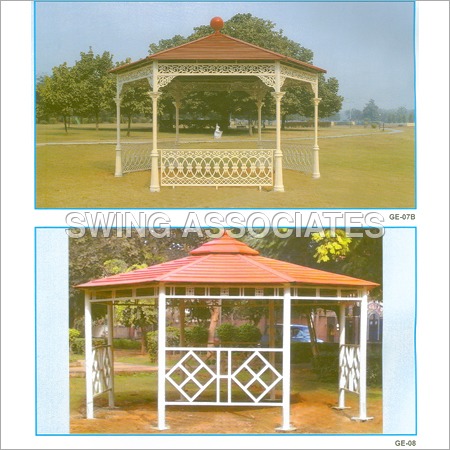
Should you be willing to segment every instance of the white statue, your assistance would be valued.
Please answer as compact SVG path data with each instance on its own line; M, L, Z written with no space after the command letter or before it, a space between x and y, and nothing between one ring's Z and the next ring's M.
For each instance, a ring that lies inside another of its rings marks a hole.
M220 139L222 135L223 131L221 131L219 126L217 123L216 126L214 134L214 139Z

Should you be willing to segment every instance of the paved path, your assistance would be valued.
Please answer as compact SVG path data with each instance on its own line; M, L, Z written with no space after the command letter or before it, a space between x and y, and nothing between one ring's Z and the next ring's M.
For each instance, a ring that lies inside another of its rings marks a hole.
M103 144L108 145L115 145L117 141L75 141L73 142L57 142L41 143L37 143L36 146L73 145L99 145ZM364 133L348 134L325 136L319 136L319 140L326 139L330 139L350 137L358 137L365 136L378 135L378 133L371 132L373 133ZM314 137L295 137L291 138L283 138L283 141L300 140L314 140ZM122 142L122 144L151 144L153 140L149 140L145 141L138 141ZM402 130L386 128L384 134L392 134L401 133L404 131ZM210 142L218 142L213 139L208 140L188 141L188 143L192 143L197 142L201 143ZM242 139L224 139L220 142L242 142ZM163 140L158 142L164 142ZM179 142L182 143L187 143L185 142Z
M114 364L114 370L115 374L128 373L146 373L155 372L159 369L154 366L141 365L126 363L119 362L115 361ZM85 377L85 360L80 360L76 366L69 366L69 370L70 376L79 377Z

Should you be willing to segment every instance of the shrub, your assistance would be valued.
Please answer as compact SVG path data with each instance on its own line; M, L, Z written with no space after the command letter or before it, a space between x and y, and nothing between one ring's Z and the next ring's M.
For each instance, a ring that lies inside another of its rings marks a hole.
M152 331L147 333L146 338L147 350L151 361L156 362L158 358L158 331ZM166 342L168 347L174 346L178 346L180 341L179 329L175 327L166 327Z
M85 352L85 338L74 338L72 346L72 352L75 354L84 354ZM106 343L105 339L99 338L94 338L93 337L92 342L93 347L106 344Z
M79 338L79 337L81 334L79 330L73 328L69 328L69 351L72 352L73 352L73 347L72 349L74 339Z
M318 355L312 359L312 366L313 372L317 374L318 377L321 381L338 382L339 364L339 352L325 352Z
M317 375L319 379L323 381L338 382L339 370L338 363L339 365L339 351L337 346L335 351L330 352L330 351L322 353L312 360L313 366L313 370ZM382 382L382 357L381 352L370 352L371 347L368 345L367 368L367 386L381 386Z
M237 341L240 343L251 344L255 344L260 342L261 338L261 332L257 326L250 324L244 324L239 326L237 330Z
M312 357L311 343L305 342L291 342L291 363L296 364L307 362L310 362Z
M216 332L218 337L222 343L233 343L237 341L238 339L238 327L235 326L229 323L224 323L217 327Z
M191 345L206 344L208 340L208 330L205 328L201 326L196 326L192 328L187 328L185 331L186 344Z

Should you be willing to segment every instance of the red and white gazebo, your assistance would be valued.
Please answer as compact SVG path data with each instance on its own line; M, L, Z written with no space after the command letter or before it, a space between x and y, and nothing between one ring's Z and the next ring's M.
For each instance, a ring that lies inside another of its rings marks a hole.
M191 251L189 256L142 269L91 281L77 286L85 295L86 383L87 418L94 418L94 398L107 391L109 395L109 407L114 406L113 343L113 306L123 304L158 305L158 430L168 429L165 411L170 406L212 406L221 407L244 406L280 407L282 411L281 432L295 429L290 421L291 319L291 306L297 305L339 309L340 352L339 363L338 409L345 409L345 391L359 393L359 413L354 420L368 421L366 406L366 360L368 292L379 284L372 282L264 257L244 243L225 234L220 238L212 240ZM238 305L243 302L267 306L269 314L269 344L265 347L188 347L184 341L184 311L190 301L207 305ZM108 345L92 348L91 308L94 303L106 304L108 312ZM180 347L169 347L166 342L166 315L168 306L180 308ZM360 306L360 336L358 345L347 344L345 340L346 309L350 306ZM275 345L275 308L282 310L282 347ZM169 361L166 356L169 351L180 356L176 362Z
M222 33L223 21L219 16L211 19L212 34L194 41L156 53L139 60L113 69L117 79L116 103L117 107L117 135L115 176L119 177L128 172L151 169L150 192L159 192L161 186L264 186L272 186L274 191L284 192L283 167L309 173L315 178L320 178L318 136L319 74L326 73L324 69L234 38ZM248 142L248 148L234 148L225 140L216 141L212 140L209 148L190 142L181 142L179 132L179 116L184 97L194 91L208 92L227 91L241 91L249 93L254 100L258 113L258 139L255 143ZM135 143L120 143L120 114L121 94L124 84L146 78L150 85L153 111L152 126L152 145ZM281 104L285 87L300 84L309 85L314 94L314 144L310 146L294 142L281 142ZM163 91L167 91L174 98L175 112L175 142L158 142L158 99ZM271 90L276 102L276 137L275 142L261 140L261 113L264 96Z

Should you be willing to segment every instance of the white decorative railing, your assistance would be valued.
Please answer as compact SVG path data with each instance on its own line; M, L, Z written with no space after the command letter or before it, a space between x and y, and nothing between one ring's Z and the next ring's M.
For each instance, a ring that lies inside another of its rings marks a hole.
M312 146L307 145L303 145L296 143L282 143L283 163L283 169L289 169L307 173L313 173L313 151Z
M95 396L99 395L111 389L112 389L113 376L112 357L112 347L109 345L102 345L93 348L92 376L93 394Z
M273 149L239 149L221 148L195 149L177 148L167 149L161 148L161 186L273 186Z
M121 143L122 157L122 161L123 173L126 173L139 171L150 170L151 168L151 157L152 143Z
M356 345L345 345L340 347L339 362L339 388L347 390L352 392L359 393L360 379L360 347Z
M275 397L275 389L281 389L282 375L276 367L275 360L276 353L282 354L282 348L230 348L172 347L165 350L182 353L179 361L167 371L165 378L176 390L180 395L180 399L176 401L166 401L166 405L216 405L255 406L282 405L281 396Z

